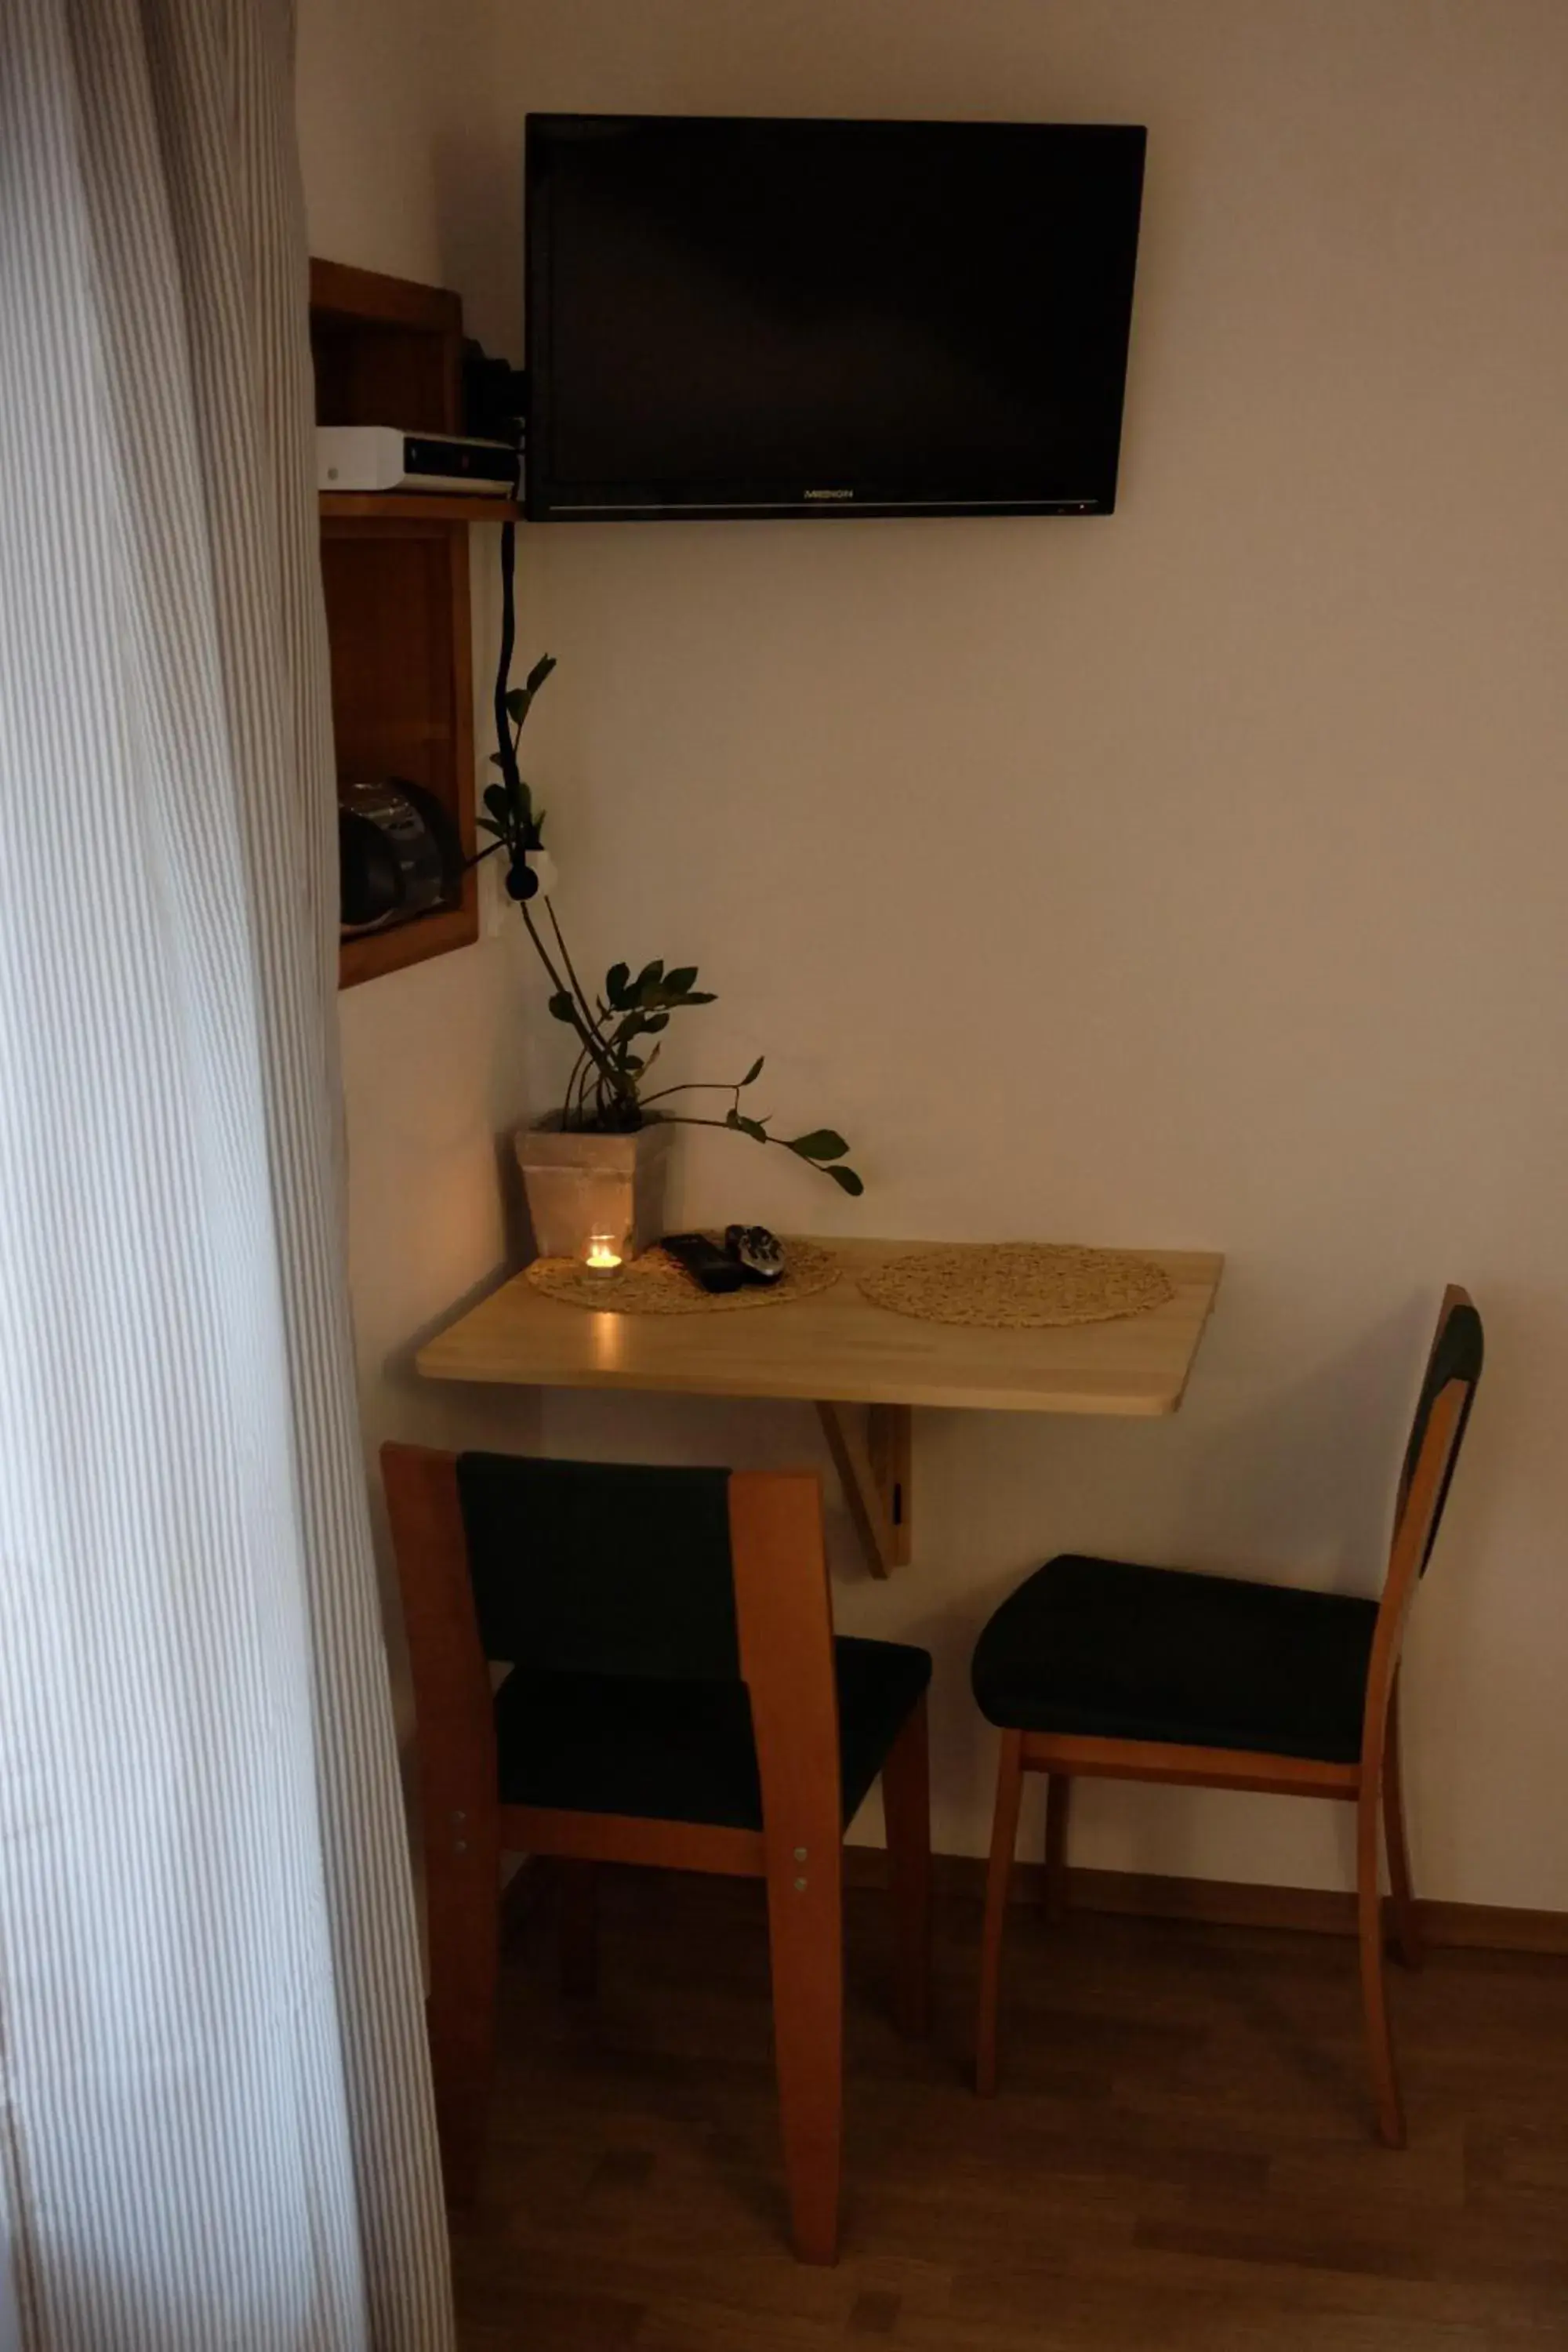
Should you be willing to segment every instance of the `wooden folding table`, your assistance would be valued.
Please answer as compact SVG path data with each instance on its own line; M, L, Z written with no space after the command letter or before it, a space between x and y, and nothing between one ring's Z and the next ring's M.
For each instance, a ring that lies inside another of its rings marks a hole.
M1176 1296L1157 1309L1116 1320L1059 1328L1000 1330L919 1320L873 1306L858 1288L857 1273L921 1245L910 1242L829 1241L844 1267L840 1280L824 1293L748 1310L672 1316L600 1313L544 1296L519 1275L428 1342L416 1359L424 1376L448 1381L799 1400L816 1405L869 1569L879 1577L910 1559L911 1533L911 1418L913 1407L1152 1417L1178 1409L1220 1280L1224 1258L1205 1252L1140 1251L1167 1270Z

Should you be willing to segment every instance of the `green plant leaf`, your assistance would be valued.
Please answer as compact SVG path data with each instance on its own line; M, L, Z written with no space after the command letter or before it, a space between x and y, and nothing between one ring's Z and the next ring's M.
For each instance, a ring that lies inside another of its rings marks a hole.
M817 1162L837 1160L846 1155L849 1148L846 1140L834 1130L819 1129L788 1140L788 1148L804 1158Z
M765 1128L760 1121L748 1118L732 1108L726 1116L725 1125L731 1129L745 1134L753 1139L765 1144L770 1140Z
M691 984L697 976L697 967L677 967L666 973L661 963L656 962L646 967L632 985L632 992L637 1002L646 1009L703 1004L716 1001L713 992L696 990Z
M574 998L567 991L559 991L552 994L548 1002L548 1008L552 1015L564 1024L575 1025L576 1011Z
M477 829L492 835L498 840L504 840L506 836L504 827L487 817L477 818Z
M605 992L610 1007L616 1011L625 1011L632 1001L628 990L629 968L626 962L618 962L608 971L605 981Z
M491 783L486 787L483 795L484 805L495 818L504 823L510 814L510 800L506 788L501 783Z
M743 1088L754 1083L760 1075L763 1067L764 1057L759 1056L742 1079L739 1082L739 1086Z
M654 1034L668 1028L669 1020L668 1013L660 1012L640 1016L637 1024L640 1034Z
M514 727L520 730L526 721L533 698L555 666L552 657L546 656L530 671L523 687L510 689L505 698L505 709Z
M854 1170L847 1167L830 1166L823 1168L821 1171L826 1174L850 1197L858 1197L863 1194L865 1188L863 1181Z
M639 992L639 1001L646 1007L668 1007L675 1008L709 1003L716 1000L713 992L677 989L668 979L643 985Z

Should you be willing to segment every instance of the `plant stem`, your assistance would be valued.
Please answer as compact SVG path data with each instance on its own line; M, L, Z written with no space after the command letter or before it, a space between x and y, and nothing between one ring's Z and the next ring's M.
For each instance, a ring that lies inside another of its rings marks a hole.
M515 741L507 708L507 695L515 642L515 525L509 520L501 526L501 547L502 605L500 636L494 690L494 717L503 776L510 793L515 795L520 784Z
M595 1076L595 1066L585 1053L581 1053L569 1080L563 1104L563 1122L568 1127L574 1125L580 1130L586 1129L588 1118L587 1102L588 1088Z
M731 1127L727 1121L707 1118L689 1114L667 1113L660 1116L668 1123L689 1124L710 1128L728 1133L741 1131ZM764 1132L762 1139L769 1144L786 1149L791 1148L787 1139Z
M583 1074L590 1066L585 1053L580 1051L569 1076L563 1099L563 1129L569 1129L573 1122L573 1105Z
M689 1114L666 1113L659 1116L669 1123L687 1124L711 1128L730 1134L738 1131L726 1121L707 1118ZM791 1150L793 1147L788 1138L773 1135L764 1129L752 1139ZM805 1163L837 1181L834 1170L825 1162L808 1159ZM854 1171L847 1169L846 1172L851 1179L851 1185L842 1189L852 1189L859 1181Z
M601 1024L595 1015L593 1004L578 976L552 904L546 898L545 908L554 939L558 947L574 991L583 1010L588 1026L602 1039Z
M679 1092L698 1090L731 1092L738 1097L741 1088L733 1082L682 1082L639 1097L644 1105L665 1098Z
M574 992L566 987L532 919L527 901L519 901L520 908L527 931L557 993L566 998L572 1006L571 1023L577 1034L582 1046L599 1068L603 1078L607 1076L614 1087L616 1073L597 1032L585 1024L577 1009L577 1001Z
M507 708L507 693L515 644L515 526L510 520L501 526L502 605L500 636L494 690L494 716L503 778L515 805L522 790L516 755L521 723L513 729ZM525 901L519 902L527 930L557 992L574 1001L573 1023L585 1050L603 1066L609 1066L586 995L577 979L552 909L546 908L573 984L568 987L555 968Z
M559 972L525 899L518 901L527 932L557 994L569 1007L568 1019L580 1042L579 1068L584 1055L596 1070L597 1116L603 1120L607 1101L625 1114L639 1115L636 1085L606 1045L591 1000L579 980L555 912L546 899L545 909L568 979ZM501 530L501 622L493 700L499 761L509 800L514 811L522 805L522 788L517 756L522 720L512 723L506 703L516 635L515 577L515 526L508 520ZM570 1115L572 1086L578 1080L575 1067L563 1110L563 1122ZM518 855L516 842L497 843Z

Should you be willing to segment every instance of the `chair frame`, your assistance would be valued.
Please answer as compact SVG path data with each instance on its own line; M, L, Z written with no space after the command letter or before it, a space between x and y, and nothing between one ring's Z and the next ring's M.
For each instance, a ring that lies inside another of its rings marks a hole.
M564 1864L561 1929L563 1988L586 1993L595 1979L595 1864L603 1862L763 1878L767 1890L776 2064L793 2240L802 2261L826 2263L837 2258L842 2164L843 2040L842 1811L832 1615L819 1481L813 1473L732 1474L729 1509L741 1675L749 1690L763 1796L762 1831L500 1803L491 1687L474 1605L455 1454L389 1443L381 1458L405 1620L416 1703L428 1935L428 2023L437 2118L449 2201L466 2203L475 2194L492 2071L499 1971L501 1854L556 1856ZM921 2035L929 2025L931 1869L927 1710L923 1695L885 1759L881 1774L897 1948L895 2012L901 2030Z
M1394 1948L1406 1967L1419 1967L1422 1954L1406 1844L1399 1748L1398 1675L1405 1627L1448 1480L1472 1384L1456 1376L1435 1397L1417 1458L1399 1501L1369 1662L1360 1758L1348 1764L1278 1754L1014 1729L1003 1734L987 1876L976 2039L975 2084L982 2096L995 2092L1002 1950L1025 1773L1047 1775L1046 1900L1047 1916L1058 1920L1066 1908L1068 1831L1071 1781L1084 1776L1325 1799L1355 1805L1357 1908L1360 1973L1377 2135L1388 2147L1405 2147L1407 2134L1390 2031L1384 1968L1384 1927L1379 1880L1380 1822L1387 1851ZM1472 1305L1463 1288L1447 1287L1436 1328L1440 1338L1454 1309Z

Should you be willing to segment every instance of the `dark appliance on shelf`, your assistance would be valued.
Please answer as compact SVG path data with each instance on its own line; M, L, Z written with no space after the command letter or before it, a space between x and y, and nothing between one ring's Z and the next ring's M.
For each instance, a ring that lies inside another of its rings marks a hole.
M346 937L388 928L460 899L464 860L456 826L442 802L425 787L401 779L339 783L339 824L342 930Z

